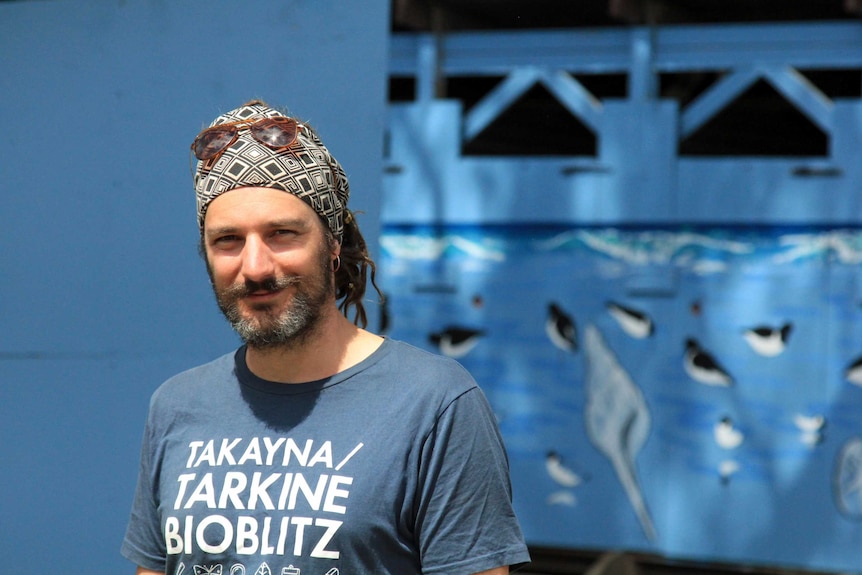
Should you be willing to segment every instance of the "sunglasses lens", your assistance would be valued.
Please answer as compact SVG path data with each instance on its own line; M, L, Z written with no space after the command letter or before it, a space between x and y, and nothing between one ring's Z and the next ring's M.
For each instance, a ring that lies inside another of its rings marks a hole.
M235 133L234 129L227 128L223 129L210 129L201 134L196 140L194 144L194 153L197 158L201 160L209 159L215 156L225 149L232 141Z
M296 137L297 131L297 124L289 119L272 118L274 119L265 120L258 122L251 127L252 134L254 138L268 146L275 148L286 147L293 143Z
M298 125L293 119L280 117L259 120L247 127L256 140L272 148L281 148L289 146L296 140ZM201 133L193 144L194 155L201 160L208 160L217 156L233 143L237 135L237 131L245 128L249 122L241 121L228 126L210 128Z

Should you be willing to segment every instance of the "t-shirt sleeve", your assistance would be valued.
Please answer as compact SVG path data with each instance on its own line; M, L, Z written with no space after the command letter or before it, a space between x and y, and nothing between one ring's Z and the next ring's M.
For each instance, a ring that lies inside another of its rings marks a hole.
M423 574L467 575L505 565L518 565L529 561L529 555L513 510L507 457L494 415L482 391L475 386L456 398L444 409L431 433L424 441L418 489L420 496L416 518L416 529Z
M149 422L145 430L142 444L139 475L128 526L121 548L122 555L139 566L152 570L164 572L166 563L166 547L163 539L156 492L156 470L153 464L155 457L151 426Z

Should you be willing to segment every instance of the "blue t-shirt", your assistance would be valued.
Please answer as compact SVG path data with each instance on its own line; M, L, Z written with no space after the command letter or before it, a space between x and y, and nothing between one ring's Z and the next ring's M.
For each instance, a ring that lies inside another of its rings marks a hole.
M456 362L387 338L377 351L356 366L324 380L301 384L275 383L258 378L245 366L245 348L169 379L153 395L144 435L139 480L122 554L140 566L173 575L215 573L226 575L396 575L427 574L466 575L502 565L522 564L530 559L512 508L507 458L490 406L470 375Z

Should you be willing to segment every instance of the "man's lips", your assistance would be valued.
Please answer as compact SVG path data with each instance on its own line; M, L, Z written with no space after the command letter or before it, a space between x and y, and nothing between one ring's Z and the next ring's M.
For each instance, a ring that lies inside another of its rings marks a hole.
M282 292L284 290L278 289L276 290L259 290L253 291L248 293L246 297L252 299L265 299L269 297L274 296Z
M253 312L270 310L274 306L278 305L281 300L277 299L283 290L258 290L249 292L239 300L248 311Z
M236 284L224 290L224 297L230 297L235 301L243 301L257 303L268 303L268 302L298 283L298 278L293 276L277 279L273 278L265 281L258 282L248 281Z

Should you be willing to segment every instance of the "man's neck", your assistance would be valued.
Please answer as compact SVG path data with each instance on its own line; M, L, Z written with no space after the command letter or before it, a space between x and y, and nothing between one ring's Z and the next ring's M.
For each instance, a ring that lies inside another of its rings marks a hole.
M382 342L382 338L357 327L335 309L314 330L303 339L292 345L263 349L249 347L246 352L246 363L251 372L263 379L288 384L315 381L334 375L362 361L377 349Z

